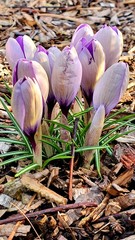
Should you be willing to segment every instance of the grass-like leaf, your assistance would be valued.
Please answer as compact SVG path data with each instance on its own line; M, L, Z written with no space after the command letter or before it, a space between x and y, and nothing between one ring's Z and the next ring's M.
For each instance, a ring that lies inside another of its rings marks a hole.
M97 171L100 177L101 177L100 166L100 150L98 149L96 149L95 154L95 162Z
M10 88L6 81L3 81L9 93L12 94L12 88Z
M50 123L56 125L54 126L58 126L54 128L60 128L60 127L70 132L72 132L73 127L65 125L59 122L52 120L47 120L46 118L46 121Z
M53 142L52 142L45 140L42 139L41 141L53 147L54 151L55 150L59 153L63 152L61 151L63 150L59 148L58 145Z
M26 137L20 128L20 127L16 120L12 114L8 109L2 98L0 98L0 100L5 109L14 125L16 129L20 134L23 140L22 145L26 145L26 146L31 154L32 154L32 150L30 145Z
M12 144L16 144L25 146L25 142L20 141L12 139L6 138L2 138L4 137L0 138L0 142L4 142Z
M0 133L3 134L7 134L5 135L9 134L12 134L17 135L19 133L17 131L5 130L1 130Z
M31 158L33 155L31 154L26 154L25 156L25 154L21 156L20 155L16 157L12 158L9 159L2 162L0 162L0 166L6 165L20 160L25 159Z
M18 177L25 173L30 171L33 170L34 170L40 167L37 163L33 163L31 164L28 166L27 166L21 170L17 173L16 172L15 177Z
M12 151L4 153L1 153L0 156L1 158L10 156L19 155L24 154L22 155L26 154L30 154L29 153L28 151L23 151L19 150L21 151ZM1 164L1 163L0 162L0 164Z
M104 144L102 145L105 145L112 141L115 137L115 132L120 129L121 129L121 127L125 126L132 121L134 120L131 118L130 119L128 118L130 120L126 121L120 121L118 126L117 126L112 130L109 131L105 136L101 137L101 138L100 142ZM114 134L112 138L110 137L113 133ZM125 119L124 116L123 119ZM128 117L127 115L126 117ZM122 135L124 135L123 133ZM118 124L118 121L117 122ZM134 132L134 129L133 130Z

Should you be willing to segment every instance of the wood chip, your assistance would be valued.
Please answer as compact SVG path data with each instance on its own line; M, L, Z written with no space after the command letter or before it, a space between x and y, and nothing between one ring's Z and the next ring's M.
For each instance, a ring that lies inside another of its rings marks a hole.
M37 180L33 178L32 174L24 174L21 179L21 181L24 187L25 187L39 194L43 197L44 197L48 200L52 202L55 202L57 204L63 204L63 205L67 203L67 199L63 197L55 192L46 187L42 184L37 181Z

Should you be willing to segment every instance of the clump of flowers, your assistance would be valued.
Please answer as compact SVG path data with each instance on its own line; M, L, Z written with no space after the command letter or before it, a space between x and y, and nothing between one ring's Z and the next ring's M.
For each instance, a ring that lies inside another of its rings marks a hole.
M127 87L129 79L129 72L128 65L123 62L118 62L122 53L123 43L122 33L115 27L103 26L99 31L94 34L92 28L87 24L81 24L75 31L71 40L70 46L65 47L62 51L53 46L47 50L42 45L36 46L30 37L26 36L20 36L15 39L9 38L6 44L6 56L11 68L13 72L13 79L12 108L13 113L21 128L29 139L33 148L34 156L34 160L42 167L42 153L41 140L39 148L39 141L42 138L41 127L44 115L50 120L55 103L58 102L63 115L67 118L72 105L74 102L78 92L81 91L84 101L86 101L88 106L92 106L93 110L89 120L91 123L84 140L84 146L98 146L98 143L101 136L105 118L117 104L124 93ZM88 168L93 157L94 151L84 151L84 167Z

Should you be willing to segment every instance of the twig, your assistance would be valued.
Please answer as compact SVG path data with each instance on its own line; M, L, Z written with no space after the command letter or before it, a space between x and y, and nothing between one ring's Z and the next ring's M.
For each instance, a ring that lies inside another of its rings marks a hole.
M15 222L23 220L27 217L28 218L29 218L42 215L44 214L51 213L55 212L60 211L71 209L74 209L84 207L84 208L87 207L96 207L97 205L96 203L88 202L83 202L79 203L69 204L59 206L57 207L50 208L38 211L31 213L25 214L25 216L19 214L14 217L10 217L6 219L2 220L0 220L0 225L12 222Z
M77 24L85 23L92 24L93 22L89 20L86 20L82 18L73 17L67 16L61 15L63 14L57 15L59 14L44 13L40 13L36 14L40 17L42 16L56 18L56 19L60 19L72 21L76 23Z
M119 213L114 214L100 218L93 223L97 223L104 222L108 221L109 217L112 216L116 218L116 219L119 218L120 218L126 215L129 216L133 214L135 214L135 209L131 209L129 210L123 211Z
M70 161L70 168L69 183L69 198L71 201L73 196L72 191L72 187L73 173L74 162L75 150L74 142L73 141L71 148L71 155L72 157ZM72 139L75 140L76 136L76 135L78 124L79 119L77 118L76 117L74 124L73 136Z

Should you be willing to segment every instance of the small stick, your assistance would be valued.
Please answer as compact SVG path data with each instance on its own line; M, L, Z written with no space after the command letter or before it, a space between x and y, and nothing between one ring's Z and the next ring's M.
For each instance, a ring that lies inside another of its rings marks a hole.
M10 217L6 219L0 220L0 225L12 222L15 222L23 220L27 217L28 218L39 216L44 215L42 214L53 213L59 211L67 210L70 209L74 209L84 207L82 208L89 207L96 207L97 205L97 204L93 202L94 203L90 202L82 202L80 203L69 204L58 206L59 207L54 207L38 211L30 213L23 215L21 215L19 214L14 217Z
M69 175L70 173L69 178L69 198L71 201L73 197L72 194L73 196L72 191L72 186L73 174L74 160L75 152L75 148L74 143L72 143L71 150L71 155L72 157L70 163L70 171ZM75 140L76 137L77 127L79 119L77 118L76 117L74 124L73 136L73 140Z
M135 214L135 209L131 209L129 210L123 211L119 213L114 214L100 218L93 223L97 223L104 222L108 221L109 217L113 216L114 217L117 219L122 217L126 215L127 216L131 216L129 215Z

